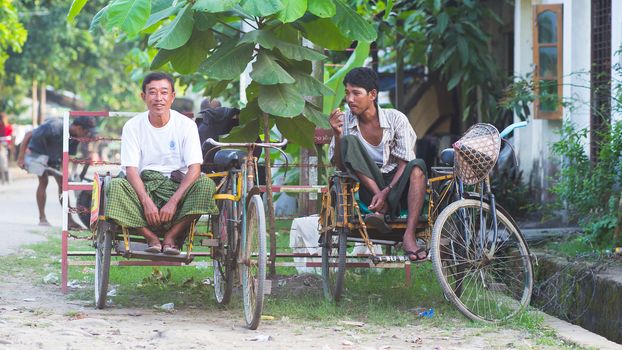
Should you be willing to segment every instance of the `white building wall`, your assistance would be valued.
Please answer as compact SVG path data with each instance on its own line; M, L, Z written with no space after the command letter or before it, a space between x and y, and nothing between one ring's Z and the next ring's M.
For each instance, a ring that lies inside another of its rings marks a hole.
M581 127L589 126L589 108L590 96L589 85L590 79L589 72L591 59L590 54L590 2L586 0L516 0L515 5L515 65L516 75L523 77L533 72L535 65L533 61L533 6L540 4L563 4L563 51L562 55L563 69L563 95L566 102L574 101L571 107L563 109L563 118L572 122ZM557 169L559 162L552 155L550 151L551 145L559 139L558 132L562 125L561 121L537 119L533 118L533 105L529 126L525 129L518 131L516 138L518 156L527 181L534 190L541 190L536 195L542 200L547 200L547 189L551 186L549 179Z

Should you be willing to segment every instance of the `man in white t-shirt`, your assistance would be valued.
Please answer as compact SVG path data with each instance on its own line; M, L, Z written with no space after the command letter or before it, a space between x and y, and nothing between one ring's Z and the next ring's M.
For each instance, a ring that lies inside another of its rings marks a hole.
M108 194L108 204L105 210L106 216L144 236L148 245L147 252L175 255L180 253L180 244L192 221L204 214L217 214L218 210L213 199L215 188L214 182L205 176L201 176L200 167L203 160L197 127L194 121L170 108L175 98L174 81L169 75L157 72L148 74L143 81L141 97L149 109L127 121L123 128L121 152L121 165L126 174L126 179L112 179ZM162 243L156 232L164 232Z

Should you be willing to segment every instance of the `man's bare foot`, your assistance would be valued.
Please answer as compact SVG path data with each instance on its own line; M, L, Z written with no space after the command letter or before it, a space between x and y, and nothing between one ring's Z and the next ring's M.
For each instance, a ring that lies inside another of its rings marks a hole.
M51 225L47 220L47 219L43 218L45 219L40 219L39 224L37 225L42 226L51 226Z
M428 254L426 250L418 246L412 234L405 233L403 237L403 248L404 252L408 255L409 260L414 261L418 261L427 259Z

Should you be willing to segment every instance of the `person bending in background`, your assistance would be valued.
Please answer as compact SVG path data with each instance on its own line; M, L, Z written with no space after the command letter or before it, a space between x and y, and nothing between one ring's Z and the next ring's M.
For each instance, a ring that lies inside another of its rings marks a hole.
M63 120L60 118L50 118L33 130L26 134L21 144L17 162L19 167L37 175L38 177L38 186L36 192L36 198L39 214L39 225L46 226L50 226L45 213L45 206L47 197L46 193L49 176L53 176L58 186L59 198L62 192L62 179L60 168L62 164L63 148ZM75 138L86 137L96 133L96 123L94 119L90 117L77 117L73 121L69 128L69 132L70 136ZM76 140L70 140L70 154L75 154L77 149L78 144ZM69 215L69 228L79 227Z

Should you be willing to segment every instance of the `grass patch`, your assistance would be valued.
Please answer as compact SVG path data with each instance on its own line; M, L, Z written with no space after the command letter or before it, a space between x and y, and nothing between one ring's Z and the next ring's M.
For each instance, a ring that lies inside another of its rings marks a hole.
M549 251L556 255L564 257L575 257L579 255L584 255L587 253L603 253L603 251L594 246L584 236L574 235L573 236L561 237L551 242L549 242L544 245L544 249Z
M279 281L273 281L273 295L267 298L264 313L277 319L286 318L293 319L302 324L318 322L335 323L345 320L363 322L372 326L386 326L427 325L441 329L442 333L451 334L454 330L468 328L482 334L498 329L509 328L525 331L539 344L567 349L576 348L557 339L554 331L546 328L540 313L528 311L506 324L499 326L471 322L462 316L454 306L445 300L433 272L431 264L412 265L412 285L407 287L403 269L351 269L346 272L345 290L342 302L336 305L323 299L321 280L318 276L309 276L310 283L306 285L303 277L295 276L295 268L278 268L279 280L298 279L298 290L284 286L285 292L279 292ZM213 287L204 283L205 279L212 279L211 261L197 258L198 266L170 267L126 267L112 266L110 274L110 288L117 292L111 299L116 308L150 308L167 303L174 303L176 309L199 309L208 311L223 309L215 301ZM44 276L53 271L60 276L60 240L55 233L48 241L28 246L18 254L0 258L0 273L28 279L41 284ZM71 290L68 297L93 302L93 278L94 266L70 266L68 278L84 288ZM242 299L239 289L230 304L224 308L234 318L242 318ZM284 233L291 223L280 223L281 227L278 237L279 250L289 245L289 235ZM93 250L90 241L71 240L70 250ZM434 309L434 316L428 319L417 314L422 310ZM71 257L72 260L94 261L94 257ZM78 312L68 312L65 317L81 317ZM113 257L113 261L126 259ZM292 281L288 287L296 286Z

